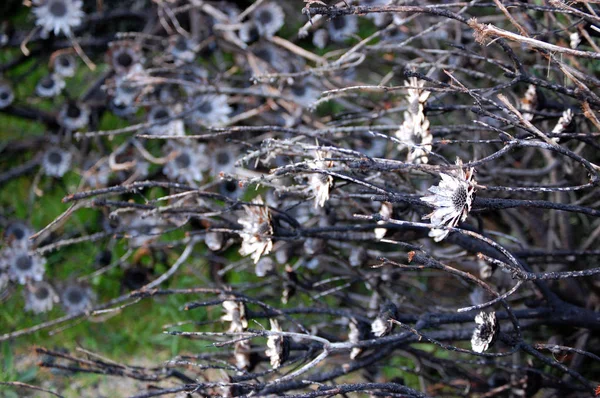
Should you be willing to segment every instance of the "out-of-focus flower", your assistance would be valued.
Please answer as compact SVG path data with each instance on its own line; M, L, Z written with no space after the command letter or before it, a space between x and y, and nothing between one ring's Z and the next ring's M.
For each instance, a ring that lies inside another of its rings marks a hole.
M274 270L274 261L269 257L263 257L256 263L255 268L255 272L256 276L260 277L264 277L270 272Z
M191 105L192 112L190 114L189 118L191 122L198 125L210 127L223 125L227 123L229 119L229 114L233 111L227 102L228 98L226 95L219 94L221 95L200 95L194 98Z
M524 96L521 100L521 109L523 112L523 118L528 121L532 120L534 116L532 112L536 109L538 103L538 99L537 95L536 86L532 84L530 84Z
M270 2L268 3L264 3L255 9L251 17L257 29L260 36L271 37L283 26L285 15L282 8L276 3Z
M268 207L264 206L263 199L259 196L251 202L257 206L244 206L245 212L245 216L239 218L238 221L244 228L238 233L242 239L242 244L239 252L243 256L251 255L255 265L262 255L268 254L271 250L273 246L272 238L273 230L271 223L271 215Z
M65 310L69 314L77 314L91 309L93 305L94 295L90 287L85 285L71 282L66 285L62 291L61 296L61 302Z
M148 128L148 132L153 135L165 135L180 136L185 135L184 122L180 119L172 119L177 113L172 107L160 105L158 105L151 108L148 114L148 123L153 124Z
M0 254L0 269L5 269L7 272L10 279L24 285L29 281L41 281L45 272L45 258L36 254L29 254L26 248L20 247L5 247Z
M0 109L3 109L11 105L14 100L14 93L11 86L8 82L4 80L0 80Z
M71 153L67 151L57 147L49 147L44 153L42 160L42 166L44 171L46 175L59 178L63 176L69 169L71 165L72 155Z
M324 29L317 29L313 34L312 42L314 46L320 49L324 49L327 45L329 40L329 35L328 30Z
M190 144L186 146L177 145L173 150L175 156L163 167L163 172L169 179L184 183L193 184L202 181L203 177L202 173L209 169L209 160L207 159L206 146L202 144Z
M53 61L54 72L58 75L64 78L74 76L76 71L76 59L72 54L62 53L55 57Z
M60 94L65 87L65 83L62 78L55 74L50 74L41 78L38 82L35 90L37 95L41 97L48 98L54 97Z
M315 202L314 207L316 208L324 206L326 201L329 199L329 190L333 182L333 177L327 174L316 172L309 175L309 190L315 195ZM315 160L309 164L309 167L314 170L324 170L333 166L333 162L324 160L332 155L327 152L317 150L315 153Z
M495 313L480 312L475 318L476 327L471 338L471 342L472 350L476 352L481 353L488 350L488 349L493 343L497 335L499 330Z
M278 335L270 335L267 339L267 348L265 351L266 356L270 359L270 363L273 369L277 369L288 359L289 355L290 338L288 336ZM280 325L276 319L270 319L271 332L282 332Z
M122 75L141 70L142 56L140 44L134 41L123 40L109 43L108 57L110 63L117 74Z
M386 302L381 308L379 313L376 318L371 324L371 331L375 337L381 337L389 335L393 327L391 319L397 319L397 307L391 302Z
M579 33L578 32L574 32L569 35L570 42L570 46L572 49L576 49L579 45L581 42L581 37Z
M557 123L555 127L553 128L552 133L557 134L561 133L569 126L572 121L573 117L573 113L571 109L566 109L562 114Z
M351 318L348 325L349 327L348 339L350 343L357 343L363 340L368 339L370 330L369 324L358 320L354 318ZM350 354L350 358L354 360L363 352L363 349L359 347L353 347Z
M43 281L27 285L24 291L25 299L25 311L31 311L37 314L49 311L53 308L54 304L59 302L59 297L49 283Z
M434 194L420 198L421 200L435 207L434 211L424 217L431 220L431 224L438 226L446 226L455 227L461 221L465 220L471 208L475 190L474 169L469 167L465 172L462 167L462 161L457 157L456 165L460 168L448 174L444 173L439 173L442 179L438 185L430 187L428 190ZM429 236L433 237L436 242L443 240L449 234L449 230L435 228L430 231Z
M354 15L348 15L344 16L340 16L336 17L329 21L328 28L329 37L332 41L337 42L343 42L353 35L357 33L358 29L358 18Z
M85 170L82 175L87 185L93 188L98 188L107 186L112 171L111 170L106 159L99 160L92 158L87 160L84 164L84 168Z
M42 28L42 34L47 37L48 33L52 32L56 35L62 33L68 36L72 36L72 29L80 25L85 14L82 9L83 3L81 0L33 0L34 7L32 11L36 18L36 24Z
M9 246L14 247L28 248L31 244L29 237L35 233L28 225L23 222L19 221L14 222L10 223L4 232L4 240Z
M79 104L74 102L67 102L61 109L58 115L58 122L66 129L70 131L74 131L83 128L87 125L89 121L90 111L89 107L83 104Z
M432 136L429 130L429 121L424 114L424 106L431 92L422 89L424 82L419 80L415 77L411 77L404 85L413 86L408 91L407 99L408 107L404 114L404 120L398 131L395 134L399 141L399 149L408 148L408 154L407 159L409 162L422 163L428 163L428 155L432 148Z
M381 204L381 208L379 212L383 219L387 220L392 216L393 212L393 205L388 202L384 202ZM387 232L387 228L375 228L374 231L376 239L382 239ZM381 225L386 223L386 221L382 220L376 223Z
M222 173L229 174L235 172L235 165L237 154L237 150L235 147L227 146L218 146L211 149L210 152L210 156L211 172L214 176L218 176Z
M193 40L180 35L170 37L169 42L170 42L168 50L173 57L176 61L176 63L190 63L194 61L197 57L197 53L200 47L198 43Z

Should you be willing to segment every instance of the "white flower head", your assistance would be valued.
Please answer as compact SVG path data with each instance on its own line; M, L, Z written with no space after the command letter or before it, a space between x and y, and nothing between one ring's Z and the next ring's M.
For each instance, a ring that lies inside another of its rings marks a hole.
M42 35L47 36L49 32L53 32L56 36L62 33L69 37L72 33L72 29L80 25L85 14L82 9L83 2L80 0L33 0L34 7L32 11L36 18L36 24L42 28Z
M263 257L256 263L255 268L255 273L257 277L265 277L269 272L273 271L275 267L274 264L274 260L269 257Z
M146 121L152 125L148 128L148 132L153 135L161 135L180 136L185 135L185 130L183 121L180 119L172 119L177 114L176 110L168 106L158 105L151 108Z
M581 37L579 33L578 32L574 32L569 35L570 42L570 46L572 49L576 49L579 45L581 42Z
M315 196L315 201L314 208L324 207L324 206L329 197L329 192L330 188L333 183L333 176L316 172L309 175L309 189ZM315 160L309 164L309 167L314 170L324 170L333 166L333 161L325 161L324 159L331 156L331 154L327 152L317 150L315 153Z
M232 108L227 104L228 98L226 95L218 94L220 95L200 95L193 99L191 107L192 111L190 115L190 119L192 123L208 127L225 125L229 120L229 115L232 111Z
M317 29L313 34L312 41L313 45L319 49L323 49L327 46L329 39L329 35L328 30L324 29Z
M384 220L379 221L376 223L381 225L386 223L388 219L392 216L393 212L393 205L389 202L383 202L380 209L379 213ZM376 239L380 240L384 237L387 232L387 228L375 228L374 231Z
M273 369L277 369L288 359L289 353L290 339L288 336L278 335L270 335L267 339L267 348L265 351L266 356L270 359L270 363ZM269 319L270 321L271 331L276 332L282 332L280 325L276 319Z
M50 74L41 78L36 85L36 89L35 90L37 95L44 98L49 98L54 97L60 94L64 88L66 84L62 78L56 74Z
M112 67L118 75L125 75L131 73L138 73L142 71L142 56L140 44L134 41L125 40L121 41L117 41L109 43L109 49L108 53L109 62L112 66Z
M214 176L218 176L222 173L226 174L230 174L234 172L236 168L235 164L237 159L236 158L238 154L236 148L232 146L217 146L212 148L210 152L210 171Z
M350 343L357 343L363 340L368 339L370 330L369 325L366 323L358 320L354 318L351 318L348 325L349 327L348 339ZM353 347L350 354L350 359L356 359L363 351L363 349L359 347Z
M553 128L552 133L557 134L561 133L569 126L572 121L573 117L573 113L571 109L566 109L562 114L557 123L555 127Z
M54 72L58 75L64 78L69 77L74 77L76 70L76 58L71 54L66 53L62 53L55 57L53 61Z
M455 227L460 222L466 219L472 205L475 190L474 169L469 167L465 172L462 167L462 161L457 157L456 165L460 168L450 173L439 173L442 179L438 185L430 187L429 190L434 195L424 196L419 199L434 206L434 211L423 218L431 219L431 223L435 226L444 226ZM435 228L430 231L429 236L434 238L437 243L442 240L449 234L449 230Z
M271 223L271 215L268 207L263 206L263 199L259 196L251 202L258 206L251 206L245 205L244 207L246 214L237 220L243 227L239 234L242 239L242 244L239 251L242 256L252 255L252 259L256 265L261 256L267 254L272 250L273 244L272 238L273 230Z
M200 46L196 41L192 40L180 35L170 37L168 50L175 60L176 64L189 63L193 62L196 59Z
M239 301L229 300L225 300L222 304L223 309L224 313L221 317L221 320L225 322L230 322L229 332L236 333L242 332L247 329L248 323L245 312L245 306L243 302Z
M42 167L46 175L59 178L63 176L69 169L71 165L72 158L72 154L70 152L57 147L51 147L46 150L43 156L42 161Z
M398 131L395 134L399 141L399 149L409 148L407 161L417 163L428 163L428 155L432 148L432 136L429 129L430 123L424 113L424 106L430 95L429 91L422 89L425 81L419 80L415 77L411 77L409 81L405 81L405 85L412 87L408 89L407 99L408 105L407 109L403 114L404 120Z
M336 17L329 21L328 28L329 38L334 42L342 42L346 41L349 37L355 34L358 30L358 20L357 16L353 15L342 16Z
M25 299L25 311L31 311L37 314L49 311L53 308L54 304L59 302L59 297L49 283L43 281L36 283L27 285L24 291Z
M471 342L472 350L476 352L481 353L487 350L492 345L496 338L499 330L495 313L480 312L475 318L476 327L471 338Z
M91 309L93 305L94 295L91 289L86 285L74 283L69 283L63 288L61 296L61 302L65 310L69 314L77 314Z
M29 248L31 244L29 237L35 233L28 225L23 222L19 221L14 222L10 223L4 232L4 240L8 245L12 247Z
M381 337L389 335L393 328L393 324L390 320L397 318L397 307L391 302L386 302L381 308L379 313L376 318L371 324L371 331L375 337Z
M25 247L7 247L2 252L0 258L0 269L6 269L9 277L11 280L23 285L29 281L41 281L45 272L45 265L46 261L44 257L36 254L30 254Z
M69 102L64 104L60 111L58 115L58 122L66 129L70 131L74 131L83 128L87 125L89 121L90 111L89 107L83 104L79 104L74 102Z
M133 217L133 219L125 220L121 220L121 225L126 225L126 231L128 235L130 247L141 247L149 244L158 239L165 225L163 219L153 216L143 217L136 213Z
M190 144L186 146L177 146L174 150L172 159L163 167L163 172L169 179L183 183L187 183L192 185L203 180L203 172L209 169L209 162L206 153L206 146L202 144Z
M0 109L3 109L11 105L14 100L14 93L11 86L7 81L1 80L0 81Z
M276 3L271 2L269 3L265 3L255 9L251 17L254 24L255 25L259 35L265 37L272 37L283 26L285 15L282 8Z

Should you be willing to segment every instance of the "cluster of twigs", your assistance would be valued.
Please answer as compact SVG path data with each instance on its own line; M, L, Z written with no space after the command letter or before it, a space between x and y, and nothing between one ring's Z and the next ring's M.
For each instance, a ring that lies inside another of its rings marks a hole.
M43 164L48 146L67 148L83 183L63 200L70 208L32 236L30 252L39 256L86 242L98 242L110 252L125 240L130 250L105 268L122 267L143 255L166 254L170 264L165 274L144 276L134 290L38 325L1 334L1 342L86 317L117 311L163 294L189 297L182 320L196 309L214 307L225 314L206 324L166 325L165 334L206 341L214 348L182 355L150 369L115 362L86 351L71 355L41 348L42 366L142 380L149 386L135 397L186 394L193 396L347 396L352 393L394 397L461 396L592 396L599 381L600 290L598 258L599 110L600 9L591 1L506 2L421 2L417 5L394 1L275 3L264 1L242 3L155 0L145 8L133 0L131 12L106 6L88 10L83 23L67 33L67 40L15 31L5 43L42 59L63 52L77 54L91 68L102 71L79 98L66 98L66 113L42 111L18 97L1 112L45 124L49 132L42 139L8 142L2 149L4 157L18 159L22 149L44 148L31 160L1 171L0 184L38 172L32 180L32 201L41 178L63 178ZM71 216L84 207L98 209L104 220L79 234L67 233ZM165 282L186 269L198 273L198 288L165 288ZM127 123L122 129L101 129L101 119L111 113ZM6 77L27 59L23 54L0 67ZM72 125L71 105L90 115L83 125ZM230 282L237 272L248 277L241 283ZM186 231L183 237L171 238L174 231Z

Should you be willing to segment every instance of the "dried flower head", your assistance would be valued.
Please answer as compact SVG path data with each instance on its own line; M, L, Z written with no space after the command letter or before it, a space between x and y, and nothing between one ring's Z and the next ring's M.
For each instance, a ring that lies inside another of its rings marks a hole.
M238 233L242 239L242 244L239 251L242 256L250 255L256 265L262 255L267 254L271 251L273 244L272 238L273 230L271 223L271 215L268 207L264 205L263 199L259 196L252 201L255 206L244 205L245 212L245 216L239 218L238 221L244 228Z
M357 343L361 341L369 338L369 334L371 330L368 323L363 322L358 320L354 318L351 318L348 325L349 329L348 340L352 343ZM350 359L356 359L363 351L363 349L359 347L353 347L350 353Z
M170 179L176 181L192 185L203 180L203 173L209 169L209 162L206 155L206 146L202 144L190 144L186 146L178 145L174 147L172 159L167 163L163 169L163 173Z
M33 235L34 231L28 225L21 221L15 221L11 222L5 230L3 236L4 240L9 246L14 247L29 248L31 244L29 237Z
M180 119L173 119L178 112L172 106L156 105L150 109L146 121L152 125L148 129L148 133L154 135L163 135L180 136L185 135L185 130L183 121Z
M570 45L571 49L575 49L578 47L581 42L581 37L579 33L578 32L574 32L569 35Z
M495 313L488 313L481 311L475 318L476 327L471 338L471 342L472 350L476 352L481 353L487 350L492 345L496 338L499 330Z
M51 32L58 36L61 32L67 36L72 36L72 29L80 25L85 14L82 9L83 3L81 0L33 0L34 7L32 11L36 18L36 24L42 28L42 35L46 36Z
M58 115L58 120L59 124L69 131L74 131L86 127L89 121L90 111L89 107L83 104L69 101L62 107Z
M267 339L267 348L265 351L266 356L270 359L270 363L273 369L277 369L288 359L289 355L290 338L288 336L276 335L270 335ZM276 319L269 319L272 332L282 332L280 325Z
M327 45L329 40L329 35L328 30L324 29L317 29L313 34L312 42L314 46L320 49L324 49Z
M53 308L54 304L59 302L59 297L49 283L43 281L27 285L24 291L25 299L25 311L31 311L37 314L49 311Z
M245 306L243 302L239 301L229 300L225 300L222 304L223 309L224 313L221 317L221 320L225 322L230 322L229 332L236 333L245 331L248 327L248 323L245 312Z
M385 224L388 219L392 216L393 212L393 205L389 202L382 202L381 207L379 213L383 219L376 223L381 225ZM387 232L387 228L375 228L374 231L376 239L382 239Z
M175 60L175 64L191 63L196 59L200 46L197 42L193 40L180 35L176 35L169 38L169 45L168 50Z
M428 163L428 155L432 148L432 136L429 130L430 122L424 114L424 107L426 102L430 95L429 91L422 89L425 81L419 80L415 77L411 77L404 85L410 86L407 97L408 106L404 114L404 120L398 131L395 134L399 141L399 150L409 148L407 159L409 162L420 163Z
M72 154L70 152L57 147L49 147L44 153L42 160L42 166L44 171L46 175L53 177L62 177L69 169L71 165L72 158Z
M285 15L281 6L274 2L270 2L268 3L264 3L255 9L251 17L253 23L257 30L259 35L265 37L272 37L283 26Z
M192 101L191 107L192 111L189 117L192 124L210 127L213 126L220 126L226 124L229 119L229 115L232 111L231 107L227 104L228 98L226 95L219 94L221 95L197 95Z
M23 285L29 281L41 281L45 272L45 267L46 259L39 255L29 253L26 248L20 247L5 247L0 254L0 269L5 269L7 272L10 279Z
M0 80L0 109L3 109L11 105L14 100L14 93L11 86L8 82L4 80Z
M69 314L77 314L91 309L93 305L94 295L90 287L85 285L71 282L66 285L62 291L61 296L61 302L65 310Z
M329 199L329 190L333 182L333 177L327 174L324 174L317 172L310 174L309 181L309 190L315 195L315 202L314 207L316 208L324 206L326 201ZM312 170L324 170L333 166L333 161L325 161L324 159L331 156L331 154L327 152L317 150L314 154L316 159L308 165Z
M536 86L532 84L530 84L524 96L521 100L521 109L523 112L523 116L525 120L530 121L532 120L534 116L532 112L536 109L538 101Z
M565 129L569 126L572 121L573 117L573 113L571 109L566 109L562 114L557 123L555 127L553 128L552 133L557 134L564 132Z
M71 54L63 53L56 56L53 60L53 64L54 72L58 75L64 78L69 77L74 77L76 70L76 58Z
M44 98L49 98L54 97L60 94L64 88L66 84L62 78L56 74L50 74L41 78L38 82L35 90L37 95Z
M393 303L388 301L381 308L379 313L376 318L371 324L371 331L375 337L382 337L390 334L393 327L393 323L389 320L397 318L397 307Z
M348 15L344 16L339 16L334 18L329 22L327 26L330 40L334 42L343 42L353 35L357 33L358 29L358 20L357 16L353 15Z
M112 67L118 75L125 75L134 72L138 72L142 70L142 56L140 44L134 41L126 40L121 41L117 41L109 43L109 49L107 54Z
M438 185L430 187L429 190L433 195L421 197L421 200L434 206L434 211L423 218L431 219L431 223L435 226L446 226L455 227L460 222L465 220L471 208L475 190L474 169L469 167L465 172L462 167L462 161L457 157L456 165L460 168L450 173L439 173L442 179ZM430 231L429 236L433 237L436 242L443 240L448 234L449 230L435 228Z

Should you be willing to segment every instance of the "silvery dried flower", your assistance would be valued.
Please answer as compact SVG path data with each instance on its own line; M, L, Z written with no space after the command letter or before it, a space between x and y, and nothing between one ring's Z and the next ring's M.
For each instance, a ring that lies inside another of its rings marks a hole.
M42 166L46 175L53 177L61 177L68 171L70 166L71 166L72 154L67 151L57 147L52 147L47 149L44 153L42 160Z
M43 281L27 285L24 291L25 299L25 311L31 311L37 314L49 311L53 308L54 304L59 302L59 297L49 283Z
M178 113L171 107L160 105L158 105L151 108L146 121L152 125L148 128L148 132L153 135L163 135L180 136L185 135L184 122L179 119L171 119Z
M206 155L206 146L202 144L190 144L186 146L180 145L175 146L173 151L174 157L163 167L163 172L169 179L180 182L192 185L203 180L203 172L209 169L209 162Z
M357 246L359 247L352 247L349 258L349 262L352 267L358 267L364 264L367 260L368 256L365 248L361 246Z
M283 26L285 15L282 8L276 3L271 2L269 3L264 3L255 9L252 14L251 18L260 36L271 37Z
M278 335L270 335L267 339L267 348L265 351L266 356L270 359L270 363L273 369L277 369L288 359L289 353L290 338L288 336ZM282 332L280 325L276 319L269 319L272 332Z
M112 102L116 105L121 105L130 106L134 105L136 99L140 94L142 90L141 87L131 83L128 79L121 77L117 77L115 80L115 87L113 95ZM137 109L137 107L132 107L133 109Z
M526 120L531 121L534 116L532 112L536 109L538 101L536 86L532 84L530 84L524 96L521 100L521 109L523 112L523 118Z
M61 109L58 115L57 119L60 125L66 129L70 131L74 131L83 128L87 125L89 121L90 111L89 107L83 104L78 104L74 102L67 102Z
M462 167L462 161L457 157L456 165L460 168L449 173L439 173L442 179L438 185L430 187L428 190L434 194L420 198L421 200L434 206L435 210L423 218L430 219L433 226L446 226L455 227L460 222L465 220L471 208L475 190L474 169L469 167L465 172ZM449 230L435 228L430 231L429 236L433 237L436 242L442 241L448 234Z
M260 39L260 34L258 29L255 23L251 20L246 22L241 25L238 33L239 37L242 41L246 43L250 43L255 42Z
M353 35L357 33L358 29L358 18L354 15L347 15L345 16L339 16L334 18L327 24L330 41L331 40L334 42L343 42Z
M136 71L141 71L142 67L141 65L142 57L140 44L134 41L125 40L121 41L117 41L109 43L108 58L112 67L118 75L124 75Z
M430 95L429 91L423 89L424 81L420 80L415 77L411 77L409 81L405 81L405 85L413 87L408 89L407 101L408 105L407 109L404 113L404 120L398 131L395 134L399 141L399 149L409 148L407 159L409 162L422 163L428 163L428 155L432 148L432 136L429 128L430 124L424 113L424 107L426 102Z
M315 201L314 208L323 207L329 198L329 190L333 182L333 177L329 175L315 172L310 175L309 180L309 188L315 196ZM330 153L316 150L315 153L315 160L309 164L309 168L316 170L324 170L333 166L333 161L325 161L324 159L331 156Z
M14 93L11 86L7 81L1 80L0 81L0 109L3 109L11 105L14 100Z
M327 30L325 29L317 29L313 34L312 42L314 46L320 49L324 49L328 43L329 39L329 34Z
M69 77L74 77L76 70L76 59L72 54L62 53L57 56L53 61L54 72L58 75L64 78Z
M270 272L274 270L274 261L269 257L263 257L256 263L255 268L255 272L256 276L260 277L264 277Z
M273 230L271 223L271 215L268 207L263 206L263 199L259 196L251 202L259 206L252 206L244 205L245 212L245 216L239 218L238 221L244 228L238 233L242 239L242 244L239 251L242 256L250 255L256 265L262 255L267 254L271 251L273 244L272 238Z
M38 96L45 98L50 98L59 95L64 88L66 84L63 79L59 76L55 74L50 74L41 78L36 85L35 91Z
M248 323L245 312L245 306L243 302L230 300L225 300L222 304L223 309L224 313L221 317L221 320L225 322L230 322L230 325L228 331L232 333L237 333L245 331L248 327Z
M47 37L48 33L52 32L56 35L62 33L68 36L72 36L72 29L80 25L85 14L82 9L83 3L81 0L33 0L34 7L32 11L36 18L36 24L42 28L42 35Z
M66 285L62 291L61 296L61 302L65 310L69 314L77 314L91 309L93 305L94 295L92 291L88 286L81 284L71 282Z
M229 115L232 111L231 107L227 104L228 98L226 95L218 94L220 95L199 95L193 99L191 106L192 111L189 117L190 121L194 124L210 127L223 125L227 123L229 119Z
M572 49L576 49L579 45L581 42L581 37L579 33L578 32L574 32L569 35L570 42L570 46Z
M488 313L481 311L475 318L476 327L471 338L471 342L472 350L479 353L486 351L493 343L497 335L499 330L495 313L494 312Z
M348 325L349 329L348 340L352 343L357 343L361 341L369 338L369 334L370 330L369 324L358 320L354 318L351 318ZM354 360L363 352L363 349L359 347L353 347L350 354L350 358Z
M251 345L249 340L243 340L237 341L234 345L234 352L235 366L240 370L250 370L253 366L251 359L251 354L252 350Z
M569 126L572 121L573 117L573 113L571 109L566 109L562 114L557 123L555 127L553 128L552 133L557 134L561 133Z
M219 184L218 190L220 194L231 199L235 199L236 200L241 198L244 193L244 189L240 185L239 181L232 179L227 178L222 180Z
M162 226L164 225L163 219L153 216L143 217L139 214L135 214L132 219L121 221L121 225L127 225L125 230L129 239L129 247L141 247L149 244L158 238L163 230Z
M230 174L234 172L236 167L235 164L236 163L237 151L235 147L227 146L219 146L210 150L210 155L211 173L215 176L221 175L221 173Z
M23 285L29 281L41 281L45 272L45 267L46 259L39 255L29 253L26 248L20 247L5 247L0 254L0 269L5 269L7 272L10 279Z
M20 221L16 221L11 223L10 223L4 232L4 240L9 246L14 247L28 248L31 244L29 237L33 235L34 231L26 224Z
M173 56L177 63L190 63L194 61L197 57L197 53L200 47L198 43L193 40L180 35L170 37L169 42L170 42L168 50L172 56Z
M397 307L391 302L386 302L381 308L379 313L376 318L371 324L371 331L375 337L381 337L389 335L393 327L393 323L389 320L397 318Z
M393 210L393 205L389 202L383 202L380 209L379 213L382 217L384 219L376 222L381 225L387 223L384 220L388 220L392 216ZM387 232L387 228L375 228L374 231L376 239L382 239Z

